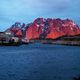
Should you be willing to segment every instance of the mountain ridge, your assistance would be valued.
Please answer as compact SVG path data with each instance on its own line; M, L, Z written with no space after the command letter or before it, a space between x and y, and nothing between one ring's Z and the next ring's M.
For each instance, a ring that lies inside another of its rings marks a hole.
M69 19L65 19L63 20L59 18L55 19L50 18L44 19L46 18L39 18L35 19L32 23L26 25L25 23L21 24L22 23L17 22L11 26L8 30L9 30L14 33L17 37L24 37L28 40L35 39L56 39L63 36L75 36L80 34L80 29L78 25L73 21Z

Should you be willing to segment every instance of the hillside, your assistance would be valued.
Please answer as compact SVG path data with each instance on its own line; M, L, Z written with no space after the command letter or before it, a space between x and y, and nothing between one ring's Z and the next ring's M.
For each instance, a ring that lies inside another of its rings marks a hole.
M59 19L52 19L50 18L46 19L42 18L38 18L36 19L31 23L26 25L25 23L21 24L22 23L17 22L14 24L8 29L5 31L12 31L10 32L14 33L15 36L23 38L23 37L27 39L27 40L38 39L58 39L56 38L67 36L65 37L74 36L72 37L79 35L80 33L80 29L78 25L73 21L69 19L67 19L63 20L58 18Z

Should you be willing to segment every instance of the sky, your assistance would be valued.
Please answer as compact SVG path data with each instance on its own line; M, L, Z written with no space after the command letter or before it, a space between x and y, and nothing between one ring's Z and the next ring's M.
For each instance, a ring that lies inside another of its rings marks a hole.
M3 31L10 27L10 26L16 22L20 22L23 23L23 22L27 24L28 23L35 21L33 20L39 17L48 18L59 18L64 19L68 18L72 19L79 25L80 25L79 20L80 22L80 0L0 0L0 31Z

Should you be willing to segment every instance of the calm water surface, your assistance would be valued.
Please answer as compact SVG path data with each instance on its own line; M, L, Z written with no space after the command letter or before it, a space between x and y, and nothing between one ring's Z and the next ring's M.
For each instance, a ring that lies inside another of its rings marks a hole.
M0 80L73 80L72 78L75 76L80 75L80 47L74 46L68 46L54 45L44 44L46 45L40 44L31 44L29 45L23 45L18 47L14 47L10 46L12 47L7 46L9 47L0 46Z

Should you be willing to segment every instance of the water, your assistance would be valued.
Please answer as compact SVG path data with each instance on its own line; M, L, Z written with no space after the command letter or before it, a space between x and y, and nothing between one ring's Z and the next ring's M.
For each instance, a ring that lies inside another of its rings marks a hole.
M24 45L17 47L11 47L13 46L9 47L10 46L6 47L0 46L0 80L73 80L72 78L78 75L80 75L80 47L74 46L68 46L54 45L44 44L46 45L40 44L31 44L29 45Z

